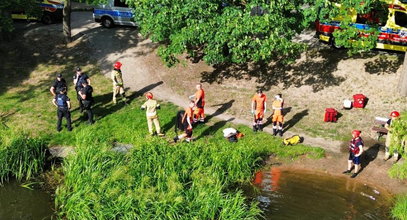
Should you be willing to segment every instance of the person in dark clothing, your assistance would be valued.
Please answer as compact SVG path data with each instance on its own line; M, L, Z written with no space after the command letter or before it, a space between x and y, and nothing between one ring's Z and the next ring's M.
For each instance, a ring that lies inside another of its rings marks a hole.
M67 121L67 127L68 131L71 131L72 130L71 123L71 119L70 110L71 106L69 97L64 93L66 93L66 89L65 88L61 88L58 92L59 92L52 101L52 102L57 108L57 115L58 119L57 124L57 131L59 132L62 130L61 125L63 116L64 117L65 117Z
M51 94L55 97L55 96L60 93L58 92L62 89L64 89L66 94L67 90L67 85L65 80L62 76L62 74L57 74L57 77L53 84L50 88L50 90Z
M87 82L88 85L90 85L90 79L87 75L82 72L80 67L77 67L76 69L76 73L73 78L73 82L75 86L75 89L77 93L77 99L79 102L80 113L81 112L83 112L84 108L83 103L82 105L82 100L79 94L79 91L83 88L82 84L84 83L82 82Z
M93 92L93 88L85 81L82 82L82 87L78 94L81 98L81 102L83 106L83 110L86 110L88 117L88 122L89 124L93 124L94 123L93 119L93 115L92 106L94 101L93 98L92 94Z

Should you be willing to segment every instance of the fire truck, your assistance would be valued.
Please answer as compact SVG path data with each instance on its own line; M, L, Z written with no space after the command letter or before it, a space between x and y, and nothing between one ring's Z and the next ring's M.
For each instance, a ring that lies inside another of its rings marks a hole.
M350 14L353 23L351 25L360 30L361 36L363 36L363 31L372 28L366 23L373 22L379 25L379 33L377 41L376 48L381 49L407 52L407 0L388 0L383 2L388 5L388 13L387 20L381 21L375 15L375 10L368 14L362 14L364 15L357 14L355 10L350 10ZM316 36L322 41L326 42L336 48L337 48L333 34L335 30L340 29L341 17L329 22L322 22L316 21ZM335 6L340 7L337 3Z

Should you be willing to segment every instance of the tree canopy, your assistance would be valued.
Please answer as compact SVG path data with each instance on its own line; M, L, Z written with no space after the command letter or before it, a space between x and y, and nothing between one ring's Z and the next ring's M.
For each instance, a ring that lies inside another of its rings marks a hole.
M210 64L229 62L238 63L264 61L281 57L288 58L305 48L304 45L292 42L291 39L309 25L304 16L306 10L303 0L285 1L287 0L259 1L229 0L129 0L125 1L135 10L136 20L140 25L142 35L149 36L153 41L162 43L158 53L169 66L177 62L176 56L185 52L194 57L203 52L203 59Z
M25 13L30 16L34 16L39 15L40 11L40 9L38 6L38 1L34 0L17 0L9 1L5 0L7 1L0 1L0 33L6 33L10 32L14 30L13 22L11 16L11 12L14 11L19 11L23 9L24 9Z

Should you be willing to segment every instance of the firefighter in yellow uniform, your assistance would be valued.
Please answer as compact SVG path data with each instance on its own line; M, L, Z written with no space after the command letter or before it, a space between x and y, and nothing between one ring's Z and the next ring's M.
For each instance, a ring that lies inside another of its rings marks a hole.
M146 110L146 116L147 120L148 128L150 135L155 135L155 132L153 132L153 124L154 124L156 132L158 135L159 136L165 136L163 135L165 134L161 133L161 130L156 109L160 109L160 106L157 101L153 99L153 95L151 92L147 92L145 95L147 99L147 100L141 107L142 110Z
M113 83L113 103L116 104L116 97L119 93L121 95L123 100L125 104L127 104L127 100L125 96L124 86L123 83L123 79L121 69L122 63L118 62L117 61L114 65L114 68L112 72L111 76Z
M282 111L284 103L284 101L281 96L281 94L279 94L275 96L275 100L272 103L273 115L272 119L273 127L273 134L275 137L278 133L281 137L283 134L283 125L284 119Z

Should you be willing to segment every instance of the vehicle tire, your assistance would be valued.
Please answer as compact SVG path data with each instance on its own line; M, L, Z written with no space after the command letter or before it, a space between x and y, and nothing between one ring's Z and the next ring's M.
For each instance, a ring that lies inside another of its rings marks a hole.
M101 21L102 25L106 28L110 28L114 26L114 23L112 19L108 17L103 17Z
M52 16L48 14L44 14L41 19L41 22L44 24L48 25L53 23L53 21Z

